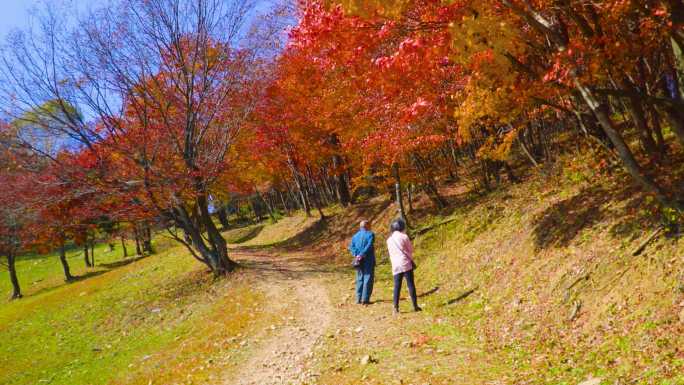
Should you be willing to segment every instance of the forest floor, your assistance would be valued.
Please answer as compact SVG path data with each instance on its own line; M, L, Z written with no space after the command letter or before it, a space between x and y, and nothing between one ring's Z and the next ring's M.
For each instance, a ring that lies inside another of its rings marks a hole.
M675 236L661 236L647 246L644 252L636 256L632 253L659 225L648 199L635 190L619 173L596 186L593 170L556 165L518 185L509 185L484 195L471 194L466 187L456 186L444 190L451 208L437 212L423 196L413 205L413 232L417 263L416 282L423 312L391 314L392 277L383 242L387 235L385 226L396 213L396 208L381 196L346 210L334 209L325 222L298 220L235 230L241 254L257 253L272 261L299 259L312 269L321 268L326 272L304 273L294 280L295 288L308 287L319 294L324 286L330 306L323 307L314 301L315 312L298 312L297 322L306 325L317 324L316 313L323 313L327 327L316 329L312 339L295 343L293 361L270 354L272 343L278 340L281 347L298 340L303 334L277 334L256 352L252 362L270 362L275 368L294 366L298 369L281 378L259 376L263 384L462 384L513 385L528 384L581 385L635 384L684 385L684 246ZM378 261L372 306L355 305L352 270L348 268L347 243L362 217L376 224ZM306 307L311 296L275 295L272 300ZM290 232L282 241L273 241L279 231ZM403 310L411 307L404 297ZM257 364L247 370L261 371Z
M435 210L423 195L413 205L411 215L417 264L416 282L423 312L393 315L391 301L392 279L384 244L387 225L397 210L386 197L378 197L347 208L328 207L325 222L298 214L278 220L232 229L224 233L241 268L225 279L215 280L179 246L160 237L154 239L158 254L143 258L122 258L119 249L108 253L103 245L96 249L98 268L84 269L78 249L69 251L69 259L80 279L67 285L61 280L59 260L53 255L23 257L17 265L26 298L0 303L0 383L9 385L188 384L343 384L630 385L634 384L683 385L684 375L684 245L674 236L657 237L638 257L631 254L658 225L648 199L633 189L618 173L596 185L595 171L558 164L526 178L522 184L507 184L484 195L473 194L463 185L446 186L442 191L450 203L448 210ZM367 307L354 304L354 271L348 267L347 243L362 217L375 223L378 259L373 304ZM8 293L6 272L0 272L0 289ZM401 309L410 308L405 297Z

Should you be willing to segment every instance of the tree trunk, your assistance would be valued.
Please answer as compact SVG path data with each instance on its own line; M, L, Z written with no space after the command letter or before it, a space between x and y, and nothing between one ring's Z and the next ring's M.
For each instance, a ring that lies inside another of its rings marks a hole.
M684 48L679 40L673 36L671 39L671 45L673 50L673 54L675 61L677 84L679 92L680 97L684 96Z
M228 257L227 244L225 240L214 224L209 213L206 198L201 195L196 202L200 213L200 220L203 221L204 227L207 233L207 236L216 256L216 273L221 275L231 271L235 268L236 264Z
M432 203L439 209L444 209L447 205L445 199L441 195L434 181L435 180L429 180L424 184L424 188L428 195Z
M59 255L60 261L63 268L64 275L65 277L65 281L68 282L72 281L75 278L71 275L70 270L70 269L66 256L66 249L65 244L63 241L60 246Z
M637 97L631 97L628 101L627 108L631 118L639 134L640 139L645 152L652 156L657 156L658 154L657 147L652 135L652 133L648 124L645 113L640 101Z
M418 172L422 177L423 181L422 186L431 201L437 208L441 209L447 206L446 202L442 196L440 195L433 176L431 171L426 167L422 158L418 155L415 152L412 156L415 166Z
M18 280L16 268L16 257L11 253L7 256L9 275L13 290L12 292L11 299L17 299L22 297L20 285Z
M338 155L334 155L332 159L333 159L333 166L335 170L335 182L338 197L341 205L345 207L349 206L351 202L351 195L347 184L346 177L346 172L342 172L339 170L342 166L342 157Z
M85 263L86 267L91 267L93 266L91 261L89 257L89 246L87 240L87 238L84 242L83 249Z
M154 251L152 245L152 240L151 227L148 222L145 222L143 226L142 233L142 241L143 253L147 253L145 254L148 255L154 254Z
M311 217L311 210L310 205L305 192L305 188L304 188L300 179L300 177L295 174L294 178L301 200L302 206L304 209L307 217Z
M142 252L141 247L140 237L137 224L134 227L134 234L136 249L136 255L138 256L142 256Z
M313 202L319 214L320 220L324 221L326 218L322 210L321 194L314 181L312 172L307 165L307 170L308 178L307 178L310 182L307 184L311 187L306 190L310 192L309 196L312 197Z
M261 218L260 212L257 207L255 203L254 204L254 199L250 198L248 199L250 207L254 215L254 222L255 224L260 222Z
M128 252L127 252L125 236L121 235L120 240L121 240L121 244L123 252L123 258L129 257L128 256Z
M229 219L228 221L227 207L226 205L222 205L217 211L217 216L223 228L223 230L227 230L230 226Z
M657 148L661 156L665 156L667 150L667 146L665 140L663 136L661 123L660 116L658 112L653 105L649 105L649 113L651 118L653 129L655 135Z
M286 187L287 197L286 201L290 202L293 206L293 209L296 210L300 209L301 207L299 199L297 198L297 194L294 190L294 189L290 184L286 182Z
M408 212L411 213L414 211L413 204L413 184L409 184L407 188L407 195L409 208Z
M527 148L524 143L524 139L523 138L519 138L518 142L523 152L527 157L533 165L533 166L538 168L539 164L534 157Z
M287 215L289 216L291 212L289 207L287 204L283 194L282 191L279 190L277 191L280 199L283 206L283 208Z
M91 267L94 267L96 263L95 260L94 247L95 249L95 243L94 241L90 243L90 251L91 251L90 255Z
M393 164L393 172L395 179L395 190L398 213L401 219L403 219L407 227L410 227L408 217L405 210L403 202L403 198L401 181L398 163Z
M605 103L599 103L590 89L584 86L577 80L575 80L575 85L582 95L586 103L594 113L596 117L613 144L627 172L648 192L654 194L655 198L664 206L672 208L681 211L680 205L668 198L665 192L656 182L646 175L640 166L610 117L608 108Z
M233 270L237 264L228 257L227 244L225 240L216 227L209 212L207 200L205 196L200 195L195 201L195 205L193 209L193 215L191 215L185 207L179 205L173 209L175 223L185 232L186 238L190 239L190 244L185 244L194 256L209 267L216 276L224 275ZM202 229L206 230L206 235L203 236ZM195 254L196 250L200 255Z
M238 222L243 223L246 221L247 221L241 208L241 201L236 201L235 205L236 207L236 213L238 218Z
M255 186L255 190L257 194L261 201L265 204L270 218L275 222L276 220L273 207L271 205L267 200Z
M503 161L503 166L510 182L513 183L520 183L520 179L516 176L512 168L508 162Z
M344 160L341 155L335 153L332 157L334 181L335 179L336 194L341 205L347 207L351 202L351 196L345 175L346 173L344 165L343 166ZM331 134L328 140L334 149L339 149L340 145L339 137L335 134Z

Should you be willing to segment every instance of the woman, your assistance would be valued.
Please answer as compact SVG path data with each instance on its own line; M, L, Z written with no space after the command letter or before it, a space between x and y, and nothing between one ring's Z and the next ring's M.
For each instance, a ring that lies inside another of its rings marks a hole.
M391 262L394 281L394 286L393 301L395 314L399 312L399 300L402 282L403 278L406 278L409 293L413 306L415 312L423 310L418 306L413 273L416 264L413 261L413 249L410 238L405 234L406 224L403 220L397 219L391 223L390 229L392 233L387 240L387 245Z

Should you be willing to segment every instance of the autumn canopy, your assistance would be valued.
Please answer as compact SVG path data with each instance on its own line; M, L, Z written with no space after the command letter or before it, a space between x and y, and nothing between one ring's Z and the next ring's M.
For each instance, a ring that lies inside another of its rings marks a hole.
M676 183L684 144L684 4L678 0L580 2L535 0L302 1L275 10L252 28L244 27L250 13L247 1L114 0L73 29L47 16L37 31L13 34L3 54L1 92L0 183L0 210L0 254L13 257L34 248L54 249L70 242L86 246L94 239L134 234L148 251L151 231L163 231L188 247L193 256L219 276L235 268L215 217L228 227L227 213L241 214L240 204L271 215L301 209L324 217L322 208L335 202L347 206L369 195L390 194L399 199L401 215L407 216L402 197L422 190L437 209L449 205L439 187L455 180L483 193L506 181L513 183L551 158L563 144L574 143L586 152L581 161L596 169L625 173L667 213L679 215L683 209L681 184Z

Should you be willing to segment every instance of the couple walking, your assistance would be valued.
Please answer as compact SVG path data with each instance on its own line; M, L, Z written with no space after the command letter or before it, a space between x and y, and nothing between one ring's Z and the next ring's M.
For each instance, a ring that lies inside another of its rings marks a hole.
M413 249L411 241L406 233L406 223L400 219L392 221L390 228L391 234L387 241L387 246L392 267L392 272L394 279L393 303L395 313L399 313L399 299L403 279L406 279L410 297L415 311L423 310L418 306L413 273L416 267L413 258ZM370 298L373 291L375 263L376 265L374 246L375 235L371 230L370 222L363 220L360 224L360 229L353 237L349 249L354 258L353 264L357 271L356 283L357 304L370 304Z

